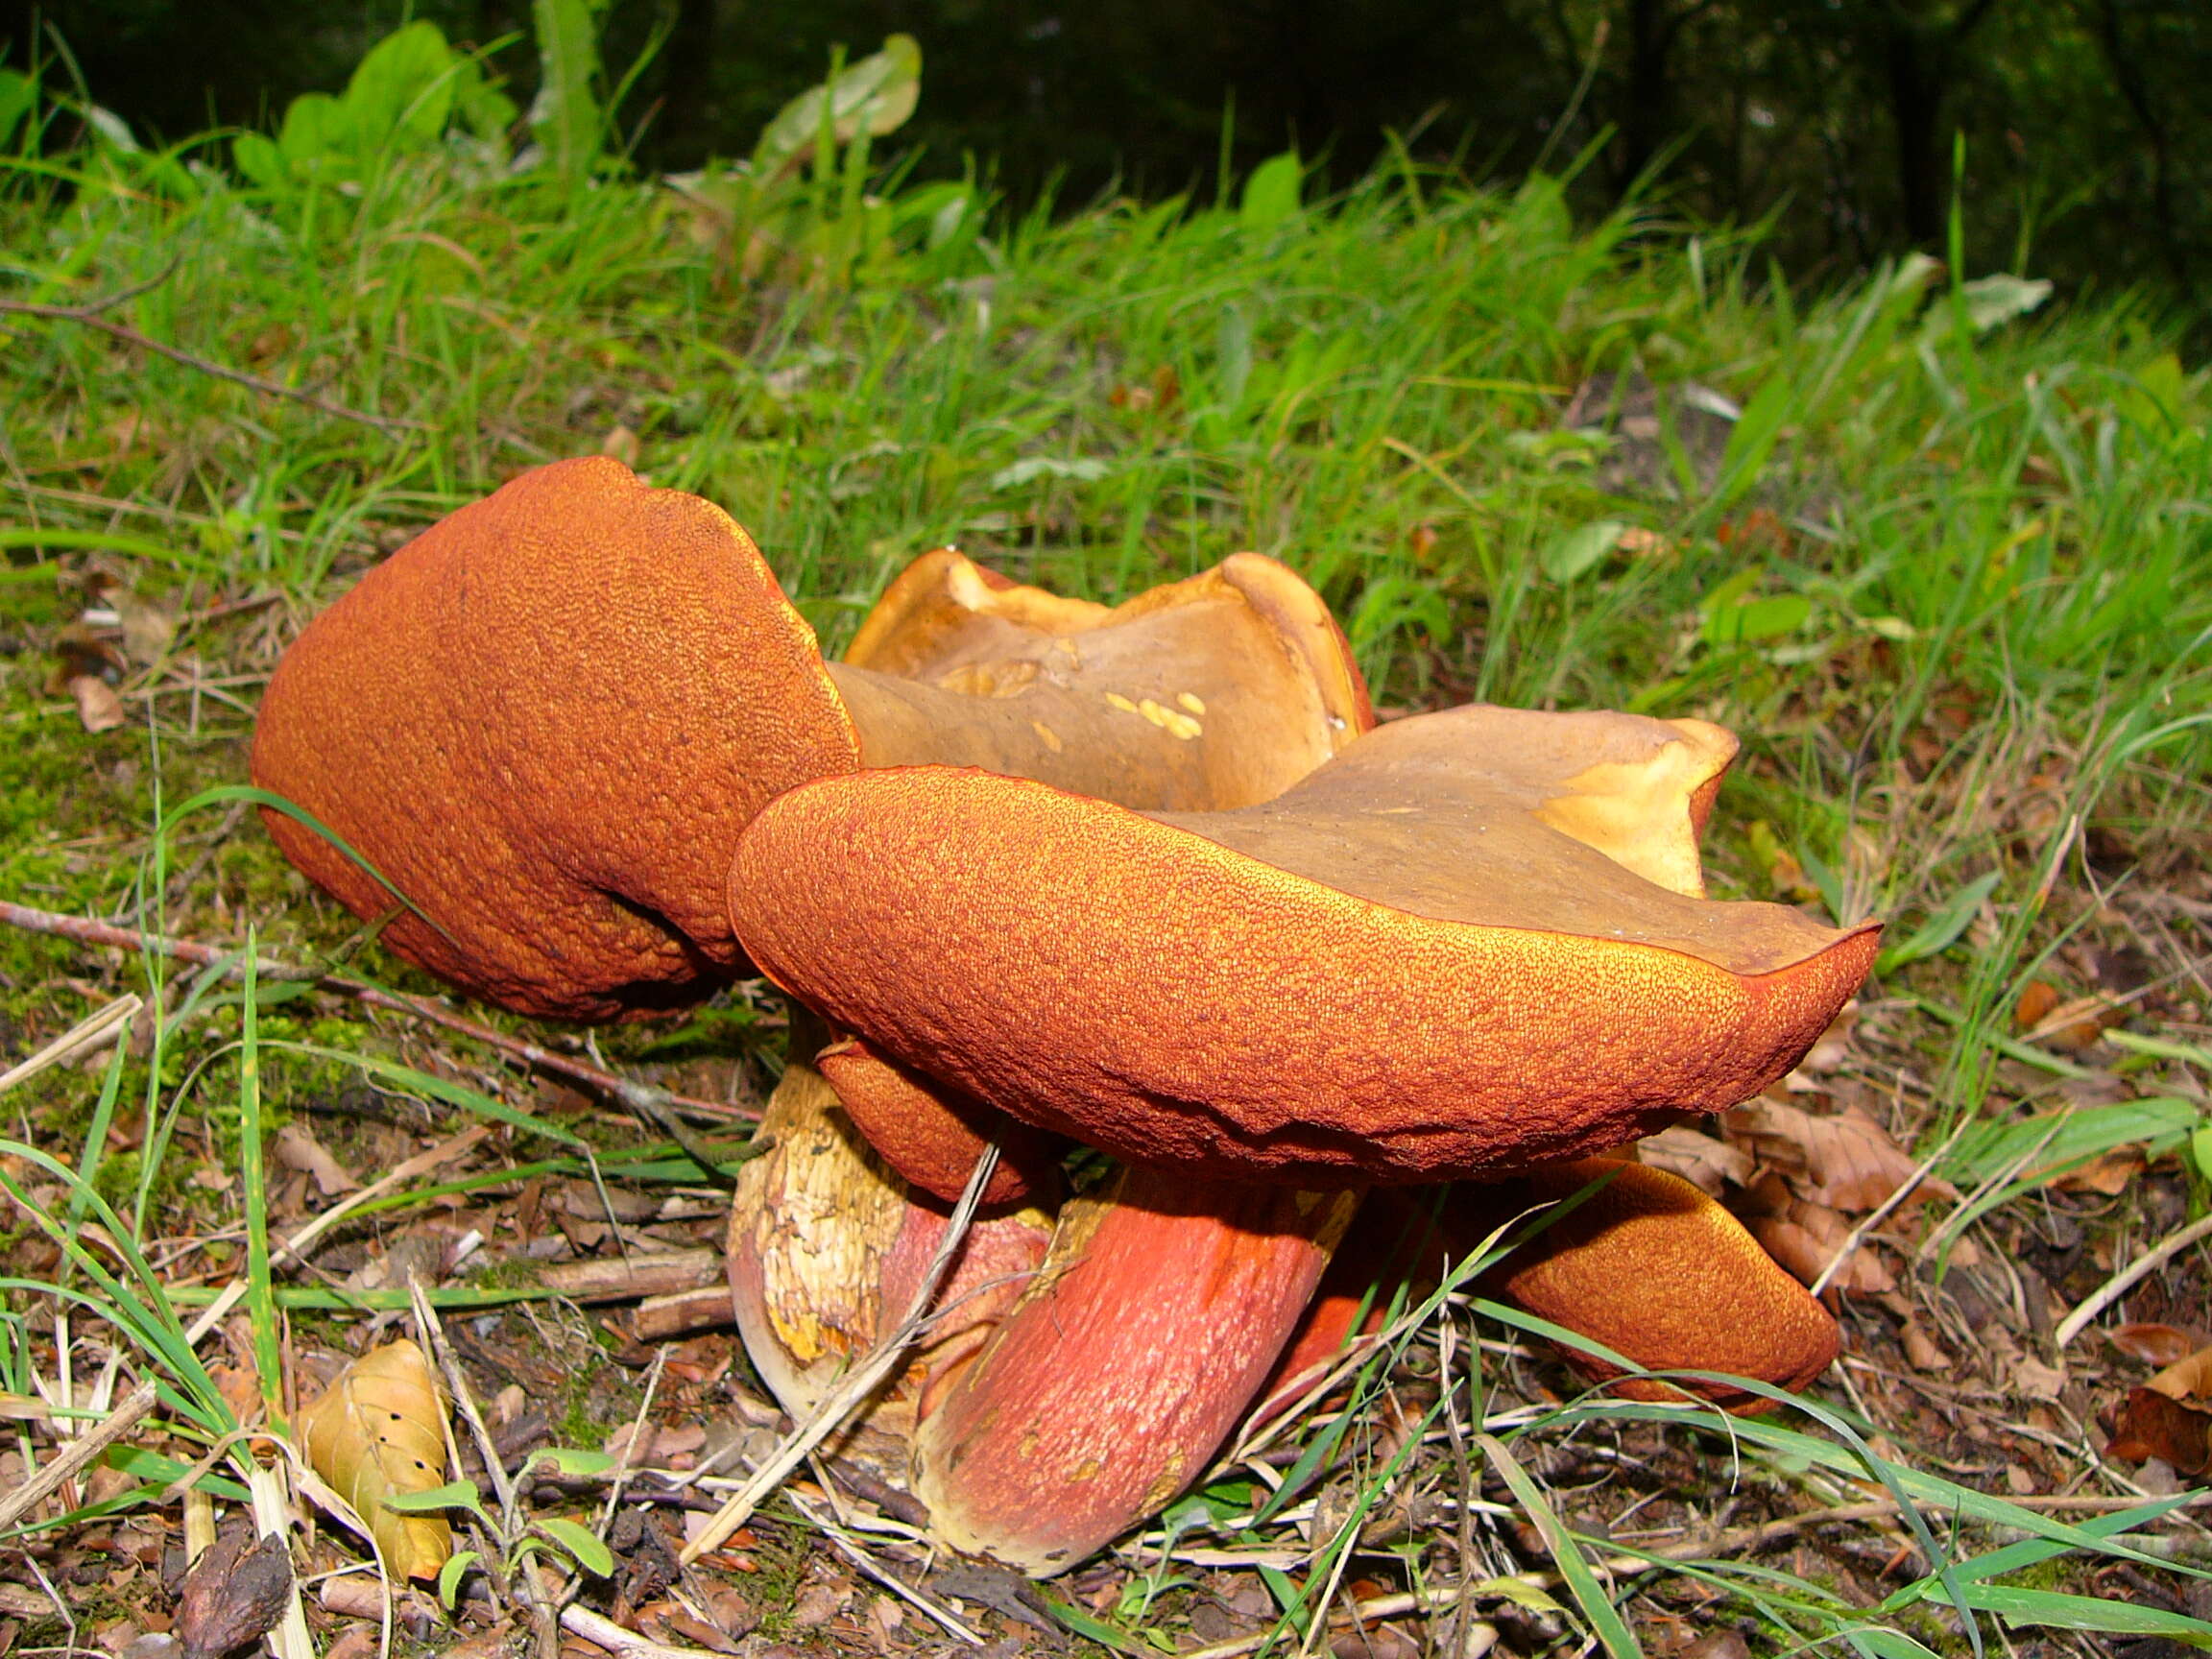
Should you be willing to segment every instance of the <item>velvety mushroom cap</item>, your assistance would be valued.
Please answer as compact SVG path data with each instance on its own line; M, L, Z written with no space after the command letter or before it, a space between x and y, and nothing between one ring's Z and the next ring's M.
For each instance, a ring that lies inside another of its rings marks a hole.
M1496 1184L1382 1190L1368 1195L1262 1396L1261 1421L1286 1407L1371 1334L1400 1283L1420 1297L1502 1232L1509 1239L1535 1224L1539 1229L1480 1278L1481 1288L1650 1369L1718 1372L1799 1390L1824 1371L1839 1350L1839 1334L1828 1310L1766 1253L1739 1220L1696 1187L1668 1172L1611 1156L1551 1164ZM1774 1404L1763 1395L1714 1382L1624 1379L1610 1365L1564 1344L1560 1351L1575 1368L1638 1399L1679 1399L1686 1393L1736 1411L1762 1412ZM1548 1222L1532 1211L1575 1196L1602 1176L1608 1184Z
M733 920L763 972L891 1057L1033 1122L1140 1163L1298 1182L1415 1181L1501 1172L1619 1145L1687 1112L1719 1110L1753 1094L1798 1060L1871 966L1878 927L1838 932L1776 904L1712 903L1662 886L1543 822L1551 801L1575 792L1542 752L1516 763L1515 712L1472 707L1381 727L1275 801L1231 812L1144 815L1025 781L946 768L901 769L822 781L780 797L743 835L731 884Z
M773 795L796 782L857 764L858 738L823 667L811 630L785 600L753 542L726 513L694 495L649 488L613 460L590 457L537 469L434 526L376 568L313 623L282 659L261 706L252 777L327 825L418 908L397 914L382 937L400 955L469 991L524 1013L592 1020L646 1012L698 998L742 965L720 898L737 830ZM336 848L285 815L263 814L292 862L365 919L394 910L394 898Z
M1258 803L1282 792L1374 724L1358 668L1319 597L1286 566L1253 554L1236 554L1215 568L1110 608L1018 585L949 549L926 554L894 581L831 675L860 733L863 765L950 761L1033 779L1127 806L1216 808ZM985 1140L997 1132L1003 1155L988 1201L1013 1203L1052 1174L1050 1139L854 1040L824 1052L818 1062L868 1140L909 1182L942 1198L957 1197Z
M1803 1388L1833 1362L1840 1340L1834 1317L1763 1250L1742 1223L1695 1186L1665 1170L1595 1157L1552 1166L1496 1187L1462 1190L1454 1230L1478 1238L1532 1204L1569 1198L1601 1175L1612 1179L1508 1257L1488 1282L1509 1300L1653 1370L1695 1369L1751 1378L1790 1389ZM1688 1382L1681 1386L1736 1409L1765 1410L1772 1404L1760 1395ZM1627 1379L1617 1389L1643 1399L1677 1398L1680 1391L1664 1382ZM1614 1377L1613 1367L1569 1348L1568 1361L1593 1377Z
M1060 1144L1049 1135L883 1057L858 1039L845 1039L822 1049L813 1062L872 1148L904 1179L941 1201L951 1202L961 1197L978 1156L996 1139L1001 1159L980 1199L991 1207L1039 1201L1057 1191Z

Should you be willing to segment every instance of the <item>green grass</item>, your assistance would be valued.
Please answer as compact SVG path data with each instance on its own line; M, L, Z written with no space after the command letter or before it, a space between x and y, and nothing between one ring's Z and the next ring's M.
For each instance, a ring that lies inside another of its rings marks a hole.
M734 229L653 180L505 173L464 145L387 146L342 182L244 186L215 138L155 156L104 142L34 154L0 165L0 299L74 307L152 283L103 316L195 355L378 418L375 425L245 388L65 320L0 317L0 631L23 646L0 662L0 895L79 914L118 914L140 889L156 803L243 777L244 708L295 626L406 535L532 464L610 445L659 483L702 493L743 521L832 650L907 558L950 541L1018 577L1109 600L1256 547L1299 567L1338 610L1382 702L1606 706L1719 720L1747 738L1712 856L1722 894L1787 890L1781 852L1841 918L1878 912L1937 943L1868 991L1928 1149L1968 1117L2001 1129L2024 1094L2009 1011L2064 938L2098 922L2087 838L2124 843L2143 886L2200 879L2212 781L2212 390L2147 310L1975 316L1994 295L1915 262L1812 296L1789 289L1747 235L1671 225L1655 208L1578 227L1549 178L1501 191L1400 166L1329 202L1286 198L1282 169L1230 211L1119 201L1008 221L973 190L904 191L850 150ZM1957 1640L1931 1608L1979 1606L1981 1638L2043 1622L2148 1629L2119 1603L2065 1601L2079 1580L2006 1588L1996 1575L2121 1546L1875 1452L1848 1414L1707 1434L1714 1460L1818 1503L1889 1486L1928 1508L1927 1575L1870 1610L1836 1587L1741 1562L1666 1562L1599 1579L1538 1482L1531 1446L1653 1416L1602 1400L1484 1422L1478 1393L1463 1455L1491 1462L1559 1561L1558 1616L1617 1653L1634 1650L1637 1599L1694 1583L1758 1623L1776 1651L1839 1642L1883 1659ZM221 1114L234 1135L346 1069L327 1021L226 994L108 1070L110 1110ZM132 727L90 737L47 685L56 637L100 571L181 616L246 600L131 670ZM248 818L171 904L185 930L308 960L355 931L286 872ZM60 981L89 974L119 990L144 973L45 939L0 936L0 1018L21 1052L85 1011ZM22 1140L74 1155L99 1105L99 1075L55 1070L8 1102ZM1564 401L1596 374L1642 375L1663 390L1642 437L1561 423ZM144 1277L108 1291L154 1353L189 1371ZM746 1047L761 1038L747 1008L702 1016L695 1041ZM1961 1140L1960 1188L2004 1166L1985 1137ZM273 1344L279 1300L254 1257L254 1333ZM112 1196L120 1210L176 1189L149 1166ZM193 655L233 702L190 698L180 664ZM390 1038L351 1025L364 1068L395 1064ZM211 1389L189 1419L209 1438L228 1424ZM2164 1074L2202 1094L2201 1049ZM1424 1330L1473 1312L1440 1299ZM371 945L358 960L408 984Z

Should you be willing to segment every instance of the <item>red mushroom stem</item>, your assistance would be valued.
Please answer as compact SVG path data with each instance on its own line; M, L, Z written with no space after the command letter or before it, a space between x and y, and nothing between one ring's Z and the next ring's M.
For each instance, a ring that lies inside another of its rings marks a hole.
M913 1449L913 1485L947 1542L1042 1576L1064 1571L1168 1503L1199 1475L1247 1407L1307 1304L1357 1204L1357 1195L1192 1181L1180 1175L1127 1167L1105 1196L1074 1199L1064 1210L1049 1258L1022 1301L999 1322L979 1353L928 1384Z

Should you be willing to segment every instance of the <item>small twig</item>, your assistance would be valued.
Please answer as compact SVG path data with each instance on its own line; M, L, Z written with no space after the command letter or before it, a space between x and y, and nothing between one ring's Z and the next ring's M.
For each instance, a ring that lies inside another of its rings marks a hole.
M819 1512L796 1490L785 1493L795 1508L862 1573L912 1605L957 1639L980 1647L984 1639L963 1620L927 1594L907 1583L874 1559L851 1533L830 1517Z
M902 1321L831 1389L806 1423L794 1430L741 1488L729 1499L682 1552L679 1560L687 1567L723 1543L747 1521L763 1499L885 1381L903 1357L904 1350L928 1321L928 1308L968 1233L983 1190L998 1163L998 1147L993 1142L979 1158Z
M535 1069L558 1074L610 1097L659 1126L665 1112L680 1110L726 1119L757 1120L758 1109L687 1096L622 1077L595 1066L507 1035L429 1003L316 969L262 959L255 963L256 979L304 982L371 1006L428 1021L507 1054ZM147 933L85 918L68 916L0 900L0 923L27 930L113 949L140 950L206 967L226 961L233 952L199 942ZM230 975L242 974L243 963L231 963Z
M613 1471L597 1531L604 1542L613 1522L634 1464L639 1460L640 1441L650 1441L647 1423L665 1368L667 1346L656 1346L653 1359L628 1438Z
M655 1643L575 1602L562 1608L559 1623L569 1632L623 1659L718 1659L717 1655L701 1648L676 1647Z
M2075 1309L2054 1332L2054 1344L2058 1351L2066 1348L2082 1330L2138 1282L2200 1240L2212 1236L2212 1214L2178 1230L2112 1277Z
M4 1093L40 1071L95 1050L119 1038L130 1021L143 1008L143 999L132 993L111 1001L20 1063L0 1073L0 1093Z
M166 271L150 281L98 301L72 306L0 299L0 315L16 315L81 325L204 373L246 387L260 394L295 401L328 415L369 425L387 433L428 430L425 423L411 419L372 414L330 401L317 395L233 369L153 338L99 314L155 287L170 274Z
M5 1530L81 1471L98 1459L115 1442L131 1432L154 1408L157 1394L156 1382L147 1380L126 1397L104 1422L79 1435L21 1487L0 1499L0 1530Z

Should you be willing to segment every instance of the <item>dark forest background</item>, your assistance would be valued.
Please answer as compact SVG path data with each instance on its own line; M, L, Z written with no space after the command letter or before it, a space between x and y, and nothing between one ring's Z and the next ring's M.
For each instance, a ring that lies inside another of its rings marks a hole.
M821 78L832 42L868 53L894 30L917 36L925 53L921 110L900 135L925 177L978 165L1014 203L1082 204L1102 191L1211 196L1221 178L1294 144L1331 184L1348 183L1402 138L1424 159L1455 159L1479 177L1563 167L1596 144L1575 186L1593 211L1638 188L1649 202L1705 223L1771 221L1770 247L1793 276L1817 281L1913 246L1942 254L1957 179L1972 265L2050 276L2074 292L2133 286L2202 317L2199 287L2212 272L2212 0L613 0L602 16L604 60L613 79L643 61L617 114L637 165L670 170L743 154L781 103ZM537 72L528 0L0 0L0 40L12 66L66 49L91 96L148 136L175 139L217 126L268 126L299 91L337 88L368 47L409 16L433 20L454 40L501 47L491 63L526 108Z

